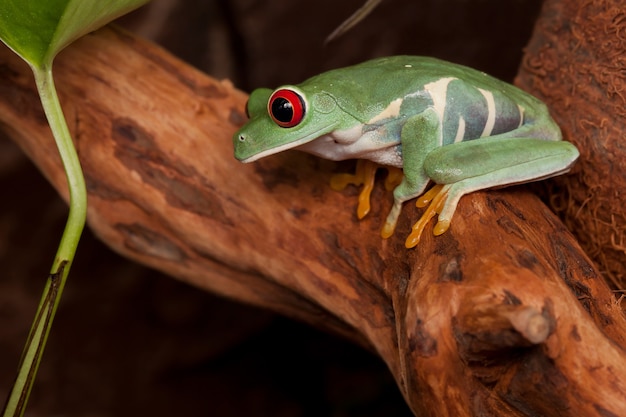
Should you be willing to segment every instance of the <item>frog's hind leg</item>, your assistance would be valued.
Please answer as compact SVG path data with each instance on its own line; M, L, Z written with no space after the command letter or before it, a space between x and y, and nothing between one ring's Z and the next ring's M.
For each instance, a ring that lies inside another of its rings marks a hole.
M562 174L568 171L578 156L578 151L571 143L562 141L549 141L531 138L484 138L438 148L430 153L424 166L425 171L436 182L445 185L433 195L431 205L434 211L439 214L438 222L433 233L440 234L446 231L450 224L460 198L465 194L484 189L524 183L543 179Z

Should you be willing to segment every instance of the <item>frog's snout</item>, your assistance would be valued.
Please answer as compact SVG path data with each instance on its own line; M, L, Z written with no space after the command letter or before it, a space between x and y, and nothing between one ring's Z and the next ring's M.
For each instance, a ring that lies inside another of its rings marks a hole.
M233 135L233 139L234 155L236 159L242 162L247 158L244 156L245 152L245 148L247 143L248 137L244 132L238 132Z

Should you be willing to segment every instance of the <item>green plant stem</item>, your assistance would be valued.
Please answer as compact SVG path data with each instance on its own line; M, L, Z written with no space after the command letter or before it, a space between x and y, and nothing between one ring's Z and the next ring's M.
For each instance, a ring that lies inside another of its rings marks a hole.
M51 327L80 237L85 224L87 207L86 188L79 160L55 89L51 65L42 68L32 67L42 104L58 148L67 177L70 198L68 219L32 326L23 353L16 380L3 412L4 417L23 416L26 404L28 400Z

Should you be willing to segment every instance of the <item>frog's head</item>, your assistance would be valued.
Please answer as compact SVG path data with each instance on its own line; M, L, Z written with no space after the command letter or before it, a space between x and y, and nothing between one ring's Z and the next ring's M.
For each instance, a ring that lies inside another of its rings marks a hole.
M337 129L342 119L336 113L340 110L333 96L314 87L307 90L293 86L283 86L273 91L265 88L254 90L250 96L246 107L246 111L250 119L241 129L234 134L233 139L235 157L242 162L251 162L264 157L308 143Z

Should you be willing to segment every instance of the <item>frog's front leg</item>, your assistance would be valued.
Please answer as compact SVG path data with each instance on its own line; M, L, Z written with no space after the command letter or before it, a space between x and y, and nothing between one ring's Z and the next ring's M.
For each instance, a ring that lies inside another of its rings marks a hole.
M336 174L331 177L330 185L333 190L337 191L341 191L347 186L351 184L358 186L363 184L363 188L359 194L357 212L358 219L361 219L370 212L370 196L374 186L376 172L380 165L368 160L358 159L356 165L355 174L350 174L346 173Z
M403 203L422 194L431 180L423 168L426 158L430 151L440 146L442 134L439 116L434 109L430 108L423 112L408 119L401 130L401 140L404 177L401 182L394 190L394 202L381 233L382 238L388 238L393 234L402 208Z
M342 173L331 176L330 184L331 188L336 191L340 191L349 185L363 186L358 198L357 215L358 219L364 218L369 212L371 207L370 200L371 193L374 186L376 173L379 168L383 168L387 170L387 176L385 180L385 189L390 192L400 183L403 176L402 172L399 168L388 166L383 166L371 161L363 159L358 159L356 163L355 174Z

